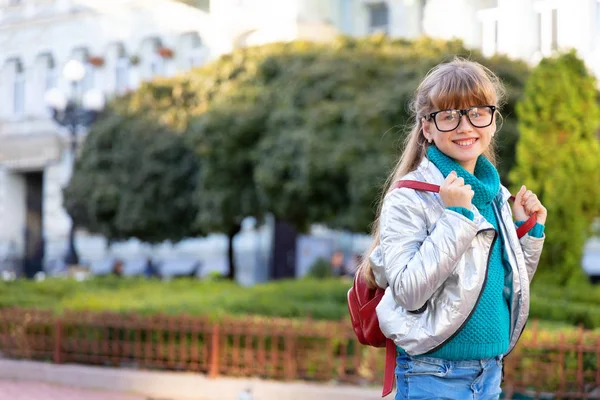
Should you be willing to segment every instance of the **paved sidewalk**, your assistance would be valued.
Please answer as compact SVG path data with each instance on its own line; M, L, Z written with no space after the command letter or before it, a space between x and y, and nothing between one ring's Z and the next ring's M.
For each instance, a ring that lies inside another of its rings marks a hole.
M144 397L94 390L89 390L60 386L39 382L8 380L0 380L0 400L148 400Z
M286 382L263 380L255 378L235 378L221 377L212 379L202 374L186 372L150 371L67 364L59 365L41 362L0 359L0 400L238 400L240 392L250 389L254 400L381 400L381 389L339 384L313 383L298 381Z

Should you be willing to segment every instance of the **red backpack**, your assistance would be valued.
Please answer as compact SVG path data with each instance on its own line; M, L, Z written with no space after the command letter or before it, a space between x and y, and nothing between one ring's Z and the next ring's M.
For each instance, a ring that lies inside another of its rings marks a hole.
M354 284L347 293L348 306L353 329L358 339L361 344L376 347L386 347L386 357L382 397L388 396L393 390L396 353L396 347L393 341L386 338L380 329L376 312L376 308L384 294L385 289L379 288L371 289L358 272L354 279ZM423 182L408 180L402 180L395 183L394 188L411 188L417 190L433 192L439 192L440 186ZM517 230L517 235L520 239L536 225L536 215L534 214L522 225Z

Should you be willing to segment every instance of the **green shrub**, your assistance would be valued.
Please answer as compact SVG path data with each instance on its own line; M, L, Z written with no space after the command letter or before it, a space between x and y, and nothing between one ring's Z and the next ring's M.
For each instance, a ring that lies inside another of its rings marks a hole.
M58 313L68 310L110 311L121 312L138 312L147 315L161 313L173 315L178 314L221 316L227 314L243 315L248 314L276 317L300 318L309 316L316 319L333 320L348 318L346 294L353 282L348 278L308 277L304 279L275 281L248 287L241 287L227 280L209 280L181 279L164 282L153 279L107 276L79 282L69 279L50 278L43 282L20 280L12 282L0 282L0 308L11 307L27 307L53 310ZM531 296L531 318L554 322L553 326L564 329L566 324L573 326L582 325L587 328L600 328L600 311L597 306L600 299L600 288L591 286L571 287L564 288L540 283L533 285Z
M557 299L551 299L532 293L531 298L530 318L535 319L541 319L549 321L565 322L575 326L582 326L587 329L595 329L600 328L600 311L594 303L583 303Z
M590 234L592 221L599 216L600 204L600 144L597 136L600 119L596 81L587 69L583 61L577 57L575 50L555 57L546 58L532 71L526 84L522 100L517 105L520 135L516 150L516 167L509 173L515 193L522 184L537 194L548 211L547 225L551 230L546 239L541 261L545 268L539 270L537 275L545 275L544 279L563 285L571 281L578 282L585 280L581 265L584 245Z
M347 316L347 310L345 294L351 283L345 279L317 279L287 280L267 283L250 287L241 287L232 282L224 280L210 280L180 279L164 282L152 279L107 276L80 282L68 279L50 278L43 282L21 280L0 283L0 307L29 307L43 309L51 309L57 312L68 310L112 311L119 312L138 312L144 314L180 314L220 316L226 314L249 314L285 317L305 317L310 316L316 319L338 320Z
M327 260L323 258L319 258L312 264L308 272L307 276L314 278L324 278L333 276L333 272L330 264Z

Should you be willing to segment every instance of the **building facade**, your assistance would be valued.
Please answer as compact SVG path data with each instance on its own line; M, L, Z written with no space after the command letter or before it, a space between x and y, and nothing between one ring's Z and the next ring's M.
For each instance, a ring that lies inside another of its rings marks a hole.
M0 81L0 112L0 260L10 257L25 260L25 269L32 273L40 269L44 263L64 257L71 222L62 205L62 189L71 178L71 158L68 133L52 121L43 96L49 89L56 88L81 94L89 89L98 89L108 98L136 88L143 82L157 76L169 76L202 64L227 50L228 46L211 26L207 12L178 2L163 0L2 0L0 8ZM77 59L85 65L85 76L73 89L61 74L62 68L70 59Z
M460 38L468 47L481 49L484 55L503 54L535 64L543 57L562 49L574 48L596 75L600 77L600 0L451 0L345 0L212 0L209 10L232 37L238 36L238 45L252 45L297 39L311 39L326 40L340 34L358 37L380 32L392 37L413 38L423 35L445 39Z
M0 0L0 105L0 192L0 262L7 257L24 259L31 270L64 257L71 222L63 207L62 189L70 179L72 163L68 133L53 123L44 100L44 94L53 87L69 92L69 84L61 75L62 68L71 58L85 63L86 75L74 90L80 94L89 89L99 89L108 97L134 90L143 82L157 76L169 76L202 64L236 48L297 39L329 40L340 34L358 37L381 32L392 37L415 38L424 35L446 39L461 38L468 47L481 49L488 56L499 53L522 59L532 64L560 49L575 48L596 76L600 76L600 0L407 0L32 0ZM77 234L78 248L86 260L103 257L104 246L83 231ZM225 249L224 238L209 238L210 248ZM135 253L141 245L136 244L122 255Z

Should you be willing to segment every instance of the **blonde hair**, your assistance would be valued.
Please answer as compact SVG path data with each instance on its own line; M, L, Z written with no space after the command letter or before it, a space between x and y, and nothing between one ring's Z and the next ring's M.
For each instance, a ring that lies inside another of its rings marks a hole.
M416 90L410 109L415 118L411 129L404 142L404 149L393 171L388 177L384 185L375 220L372 226L372 244L365 254L357 271L371 287L377 287L370 262L370 255L379 244L379 218L384 198L391 189L394 183L408 173L416 169L426 154L429 144L423 134L422 121L430 112L458 107L462 108L477 105L493 105L500 107L505 99L505 91L497 76L487 68L476 62L460 58L456 58L450 62L440 64L430 70ZM494 142L492 141L484 154L492 164L496 164Z

